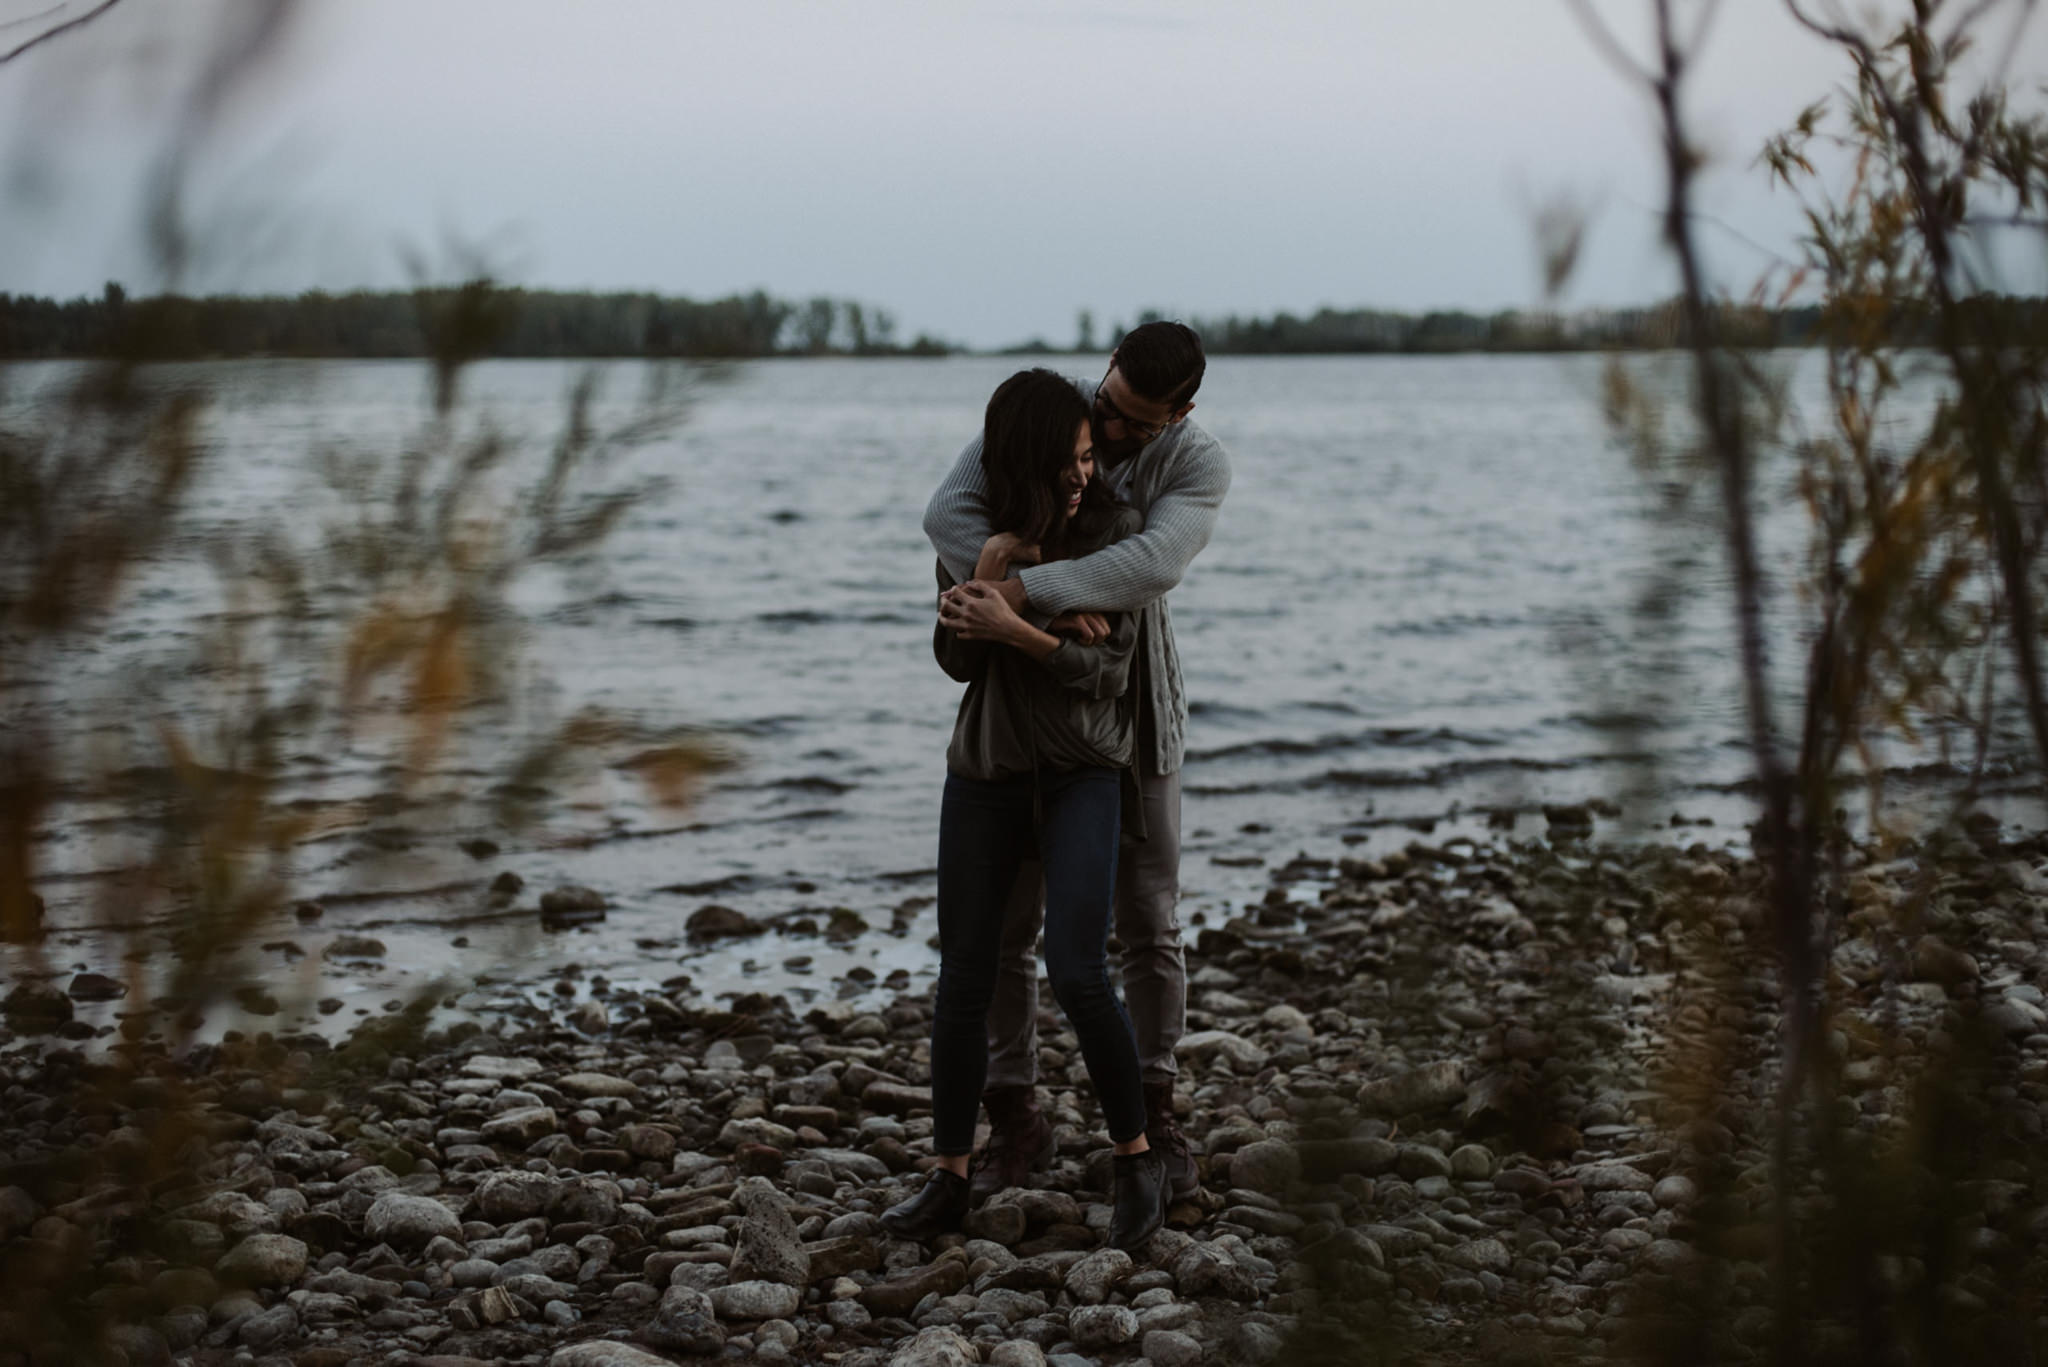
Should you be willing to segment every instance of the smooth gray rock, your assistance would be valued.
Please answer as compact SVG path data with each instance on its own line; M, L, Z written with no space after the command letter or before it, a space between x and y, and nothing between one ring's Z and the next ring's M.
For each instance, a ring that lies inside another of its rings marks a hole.
M970 1342L956 1330L948 1326L937 1326L921 1330L888 1357L888 1367L975 1367L979 1362L979 1354Z
M585 1222L602 1227L618 1223L623 1199L622 1190L616 1182L604 1177L581 1176L560 1184L549 1200L548 1215L556 1223Z
M241 1322L238 1333L241 1343L260 1351L280 1342L297 1333L299 1327L296 1313L289 1304L281 1304L249 1316Z
M1641 1252L1642 1265L1655 1272L1674 1276L1692 1271L1698 1265L1699 1257L1689 1244L1673 1239L1660 1239L1652 1242Z
M536 1077L544 1071L543 1065L535 1059L506 1057L478 1054L465 1061L462 1072L468 1076L503 1081L523 1081Z
M1004 1288L993 1288L977 1296L976 1311L997 1316L1006 1324L1046 1314L1049 1308L1046 1298L1040 1295Z
M655 1313L641 1332L642 1339L656 1347L693 1355L707 1356L721 1352L725 1343L725 1332L718 1322L712 1301L704 1292L688 1287L671 1285L663 1294Z
M1215 1296L1244 1301L1253 1300L1257 1289L1252 1278L1229 1253L1210 1244L1193 1243L1175 1258L1171 1269L1181 1296L1188 1298Z
M484 1123L481 1132L486 1142L522 1148L538 1139L555 1132L558 1127L558 1119L554 1109L545 1106L517 1107L500 1113Z
M733 1282L766 1281L802 1288L810 1281L811 1261L781 1193L762 1177L743 1178L732 1198L742 1215L729 1272Z
M733 1283L713 1289L708 1296L721 1320L760 1320L786 1318L797 1313L801 1303L801 1292L796 1288L780 1283L757 1280Z
M1124 1305L1089 1305L1076 1308L1068 1314L1069 1330L1076 1344L1084 1348L1107 1348L1127 1343L1138 1336L1137 1314Z
M1491 1178L1495 1167L1495 1157L1491 1150L1481 1144L1465 1144L1453 1150L1449 1156L1452 1177L1460 1181L1482 1181Z
M214 1269L217 1276L226 1284L255 1287L291 1285L304 1275L307 1265L308 1249L304 1242L286 1235L265 1233L250 1234L223 1256Z
M1128 1253L1115 1248L1104 1248L1083 1257L1068 1270L1064 1283L1067 1291L1076 1301L1084 1305L1098 1304L1106 1300L1109 1294L1131 1276L1135 1270L1134 1261Z
M1229 1170L1232 1187L1243 1187L1270 1195L1282 1194L1301 1173L1301 1161L1293 1145L1282 1140L1266 1139L1244 1145L1232 1157Z
M730 1281L730 1276L725 1266L714 1262L686 1262L677 1265L672 1269L666 1284L670 1286L685 1286L707 1292Z
M1497 1238L1486 1237L1467 1241L1451 1249L1444 1255L1445 1261L1472 1271L1489 1271L1499 1274L1509 1271L1514 1261L1509 1249Z
M449 1269L450 1284L459 1288L481 1288L494 1284L499 1271L499 1264L483 1259L464 1259L453 1264Z
M564 1093L581 1100L597 1097L636 1099L641 1095L639 1087L626 1079L607 1074L591 1072L576 1072L561 1077L556 1084Z
M1042 1349L1030 1340L1010 1339L995 1345L988 1359L988 1367L1046 1367L1047 1359Z
M1228 1031L1213 1029L1190 1032L1182 1036L1174 1051L1199 1063L1216 1056L1224 1057L1234 1070L1241 1073L1253 1073L1264 1067L1270 1057L1270 1052L1253 1041Z
M1451 1178L1453 1170L1450 1160L1441 1150L1429 1145L1411 1143L1400 1145L1396 1163L1398 1174L1411 1181L1430 1177Z
M476 1189L475 1196L478 1212L483 1220L501 1227L539 1216L545 1212L558 1184L557 1179L549 1175L518 1170L502 1170L490 1174Z
M1199 1341L1187 1334L1171 1330L1153 1330L1144 1333L1140 1342L1143 1355L1155 1367L1192 1367L1202 1359L1203 1349Z
M401 1249L418 1249L437 1237L460 1240L461 1222L454 1212L433 1198L391 1191L378 1197L364 1216L365 1232L370 1239Z
M675 1367L671 1360L630 1344L608 1339L594 1339L559 1347L548 1360L548 1367Z

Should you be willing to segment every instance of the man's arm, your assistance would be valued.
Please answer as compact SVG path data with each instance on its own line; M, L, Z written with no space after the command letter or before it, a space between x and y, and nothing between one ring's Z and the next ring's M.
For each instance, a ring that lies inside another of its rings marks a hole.
M1033 608L1051 615L1075 610L1134 611L1176 587L1197 554L1207 545L1232 478L1229 463L1221 445L1212 441L1198 459L1189 459L1179 480L1161 492L1145 513L1144 530L1089 555L1020 569L1016 573Z
M1020 618L993 586L972 582L957 594L942 600L939 633L957 635L963 644L993 644L1014 648L1042 665L1062 686L1101 700L1121 696L1128 684L1139 628L1134 614L1118 614L1109 627L1108 638L1093 646L1051 635Z
M994 530L990 523L981 459L982 439L978 433L965 449L929 500L922 526L937 555L957 582L965 583L972 579L983 549Z

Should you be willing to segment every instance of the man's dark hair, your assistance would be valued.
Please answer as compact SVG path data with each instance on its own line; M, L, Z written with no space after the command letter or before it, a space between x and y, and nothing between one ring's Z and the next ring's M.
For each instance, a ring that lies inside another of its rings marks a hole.
M1203 378L1206 362L1201 340L1192 328L1175 321L1156 321L1140 325L1126 334L1116 348L1117 367L1136 394L1174 410L1192 399Z
M992 395L985 412L981 458L992 526L1040 544L1050 556L1066 532L1060 477L1072 461L1077 435L1090 418L1090 406L1070 381L1052 371L1038 368L1022 370L1003 382ZM1084 494L1083 512L1092 515L1114 500L1098 477L1091 480Z

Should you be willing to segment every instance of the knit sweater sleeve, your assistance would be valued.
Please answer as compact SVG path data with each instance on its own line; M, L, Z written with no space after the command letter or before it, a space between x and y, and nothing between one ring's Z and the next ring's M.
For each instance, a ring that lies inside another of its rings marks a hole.
M979 434L969 443L929 500L922 527L941 561L959 583L972 579L984 545L993 533L981 461L982 439Z
M1080 610L1134 612L1174 588L1209 540L1231 480L1230 464L1222 446L1210 439L1186 454L1169 482L1146 509L1144 531L1087 556L1018 570L1032 607L1049 615Z

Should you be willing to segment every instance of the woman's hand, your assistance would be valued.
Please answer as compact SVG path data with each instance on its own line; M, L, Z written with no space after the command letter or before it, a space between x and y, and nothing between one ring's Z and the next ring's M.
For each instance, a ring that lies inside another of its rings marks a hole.
M1091 646L1100 644L1108 639L1112 629L1105 615L1092 612L1071 612L1058 615L1047 624L1046 630L1055 634L1071 636L1081 645Z
M946 591L941 597L939 611L941 624L964 640L1013 641L1020 629L1028 627L994 585L975 580Z
M1038 543L1025 541L1014 533L998 532L985 542L978 560L974 576L977 580L1001 581L1007 577L1013 564L1038 564L1042 555Z

